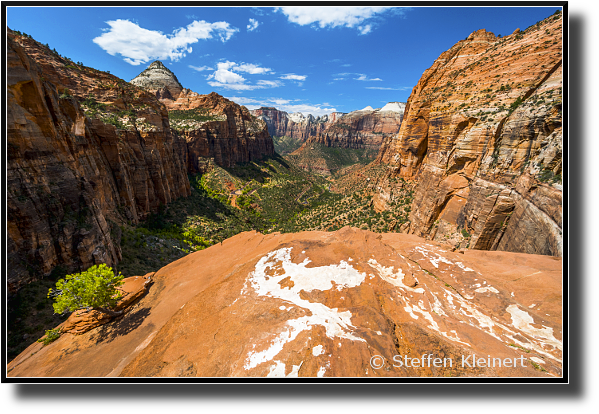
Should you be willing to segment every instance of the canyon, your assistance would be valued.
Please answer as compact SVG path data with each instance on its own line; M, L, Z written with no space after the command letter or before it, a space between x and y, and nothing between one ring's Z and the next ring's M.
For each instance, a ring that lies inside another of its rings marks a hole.
M397 102L390 102L381 108L375 109L369 107L348 113L335 112L315 118L311 115L305 116L300 113L289 114L274 108L265 107L251 111L251 113L266 122L271 136L276 137L287 137L295 141L304 148L314 143L319 143L330 147L379 150L384 137L398 132L402 120L405 103Z
M251 111L214 92L202 95L185 88L163 62L155 61L130 82L71 61L25 35L7 29L7 285L9 296L52 278L105 262L127 275L119 308L125 315L114 317L95 311L78 311L57 323L61 336L47 344L29 341L9 357L8 377L523 377L562 378L563 224L562 14L558 14L502 38L481 28L442 53L416 84L407 102L315 117L264 107ZM424 365L424 354L452 361L449 366ZM472 356L502 361L462 364ZM9 335L19 332L10 316ZM418 367L406 360L422 360Z

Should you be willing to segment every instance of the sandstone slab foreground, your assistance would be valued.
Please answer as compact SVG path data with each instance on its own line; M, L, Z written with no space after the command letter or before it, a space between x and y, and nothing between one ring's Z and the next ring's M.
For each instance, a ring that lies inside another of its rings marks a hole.
M560 258L504 252L452 251L440 244L405 234L378 234L347 227L333 233L313 232L263 235L255 232L242 233L220 244L189 255L152 274L153 285L122 317L79 335L67 333L47 346L35 342L8 365L8 377L319 377L562 377L562 262ZM446 363L434 365L435 357Z

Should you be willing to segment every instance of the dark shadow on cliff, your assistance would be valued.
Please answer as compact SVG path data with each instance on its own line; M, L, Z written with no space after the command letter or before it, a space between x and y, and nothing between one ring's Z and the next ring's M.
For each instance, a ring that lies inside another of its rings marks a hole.
M229 168L223 168L230 174L241 179L250 181L252 179L262 184L265 182L265 179L277 173L277 170L268 161L272 161L281 165L284 169L288 169L291 167L288 163L282 156L277 153L273 154L275 155L263 157L262 159L252 162L246 163L241 163ZM268 171L264 171L265 168Z

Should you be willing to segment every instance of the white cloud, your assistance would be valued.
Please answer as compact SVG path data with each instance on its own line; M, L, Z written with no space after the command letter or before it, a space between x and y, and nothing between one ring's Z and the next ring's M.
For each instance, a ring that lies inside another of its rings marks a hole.
M265 88L278 87L283 86L283 83L279 81L259 80L257 81L257 85L261 86Z
M249 23L247 26L247 31L249 32L253 31L258 27L260 23L256 20L252 18L249 19Z
M394 88L388 87L366 87L366 89L370 89L385 90L408 90L411 88L407 87Z
M358 30L359 30L361 35L364 35L369 33L370 31L371 33L372 26L370 25L366 25L364 26L358 26Z
M199 67L191 65L188 65L188 67L194 70L199 71L214 70L214 68L207 66L203 66Z
M194 21L185 27L174 30L172 34L166 35L159 31L145 29L128 20L120 19L106 22L111 28L105 29L103 34L92 40L110 55L121 54L126 62L136 66L155 59L177 61L193 51L191 45L199 41L217 37L224 42L230 39L239 29L230 26L228 22L221 22L209 23L205 21Z
M280 79L288 80L292 80L303 81L305 80L307 76L305 75L287 74L282 76L281 75Z
M364 81L382 81L382 79L377 77L378 78L369 78L368 75L359 73L339 73L331 75L334 76L338 76L332 80L335 81L346 80L348 76L358 76L353 78L353 80Z
M271 88L278 87L284 85L279 81L259 80L254 84L246 83L247 79L235 72L243 72L251 74L263 74L272 72L270 68L262 68L257 65L244 63L240 64L234 62L226 61L217 63L217 70L208 76L206 80L211 80L208 84L214 87L217 87L234 90L249 90Z
M299 6L287 6L275 9L286 15L289 21L303 26L304 25L316 24L321 28L329 27L333 28L338 26L351 28L357 27L361 34L365 34L371 31L372 24L362 25L363 22L376 16L392 9L398 12L402 13L401 9L390 7L374 7L328 6L313 7Z
M242 63L243 64L236 65L235 70L241 72L246 72L250 74L263 74L270 73L273 71L269 68L263 68L258 66L258 65Z
M280 110L289 113L301 112L306 116L311 113L314 116L320 116L337 111L336 108L328 103L319 104L293 103L289 100L280 98L262 98L260 99L244 97L235 97L227 97L227 99L231 100L250 109L257 109L261 107L275 107Z

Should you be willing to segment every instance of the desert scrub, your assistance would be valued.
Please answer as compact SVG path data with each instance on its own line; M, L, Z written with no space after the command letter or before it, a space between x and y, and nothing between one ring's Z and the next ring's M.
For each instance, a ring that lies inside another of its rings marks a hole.
M45 336L37 340L37 342L41 342L45 346L53 342L59 338L61 334L61 329L60 327L58 328L50 329L45 331Z

